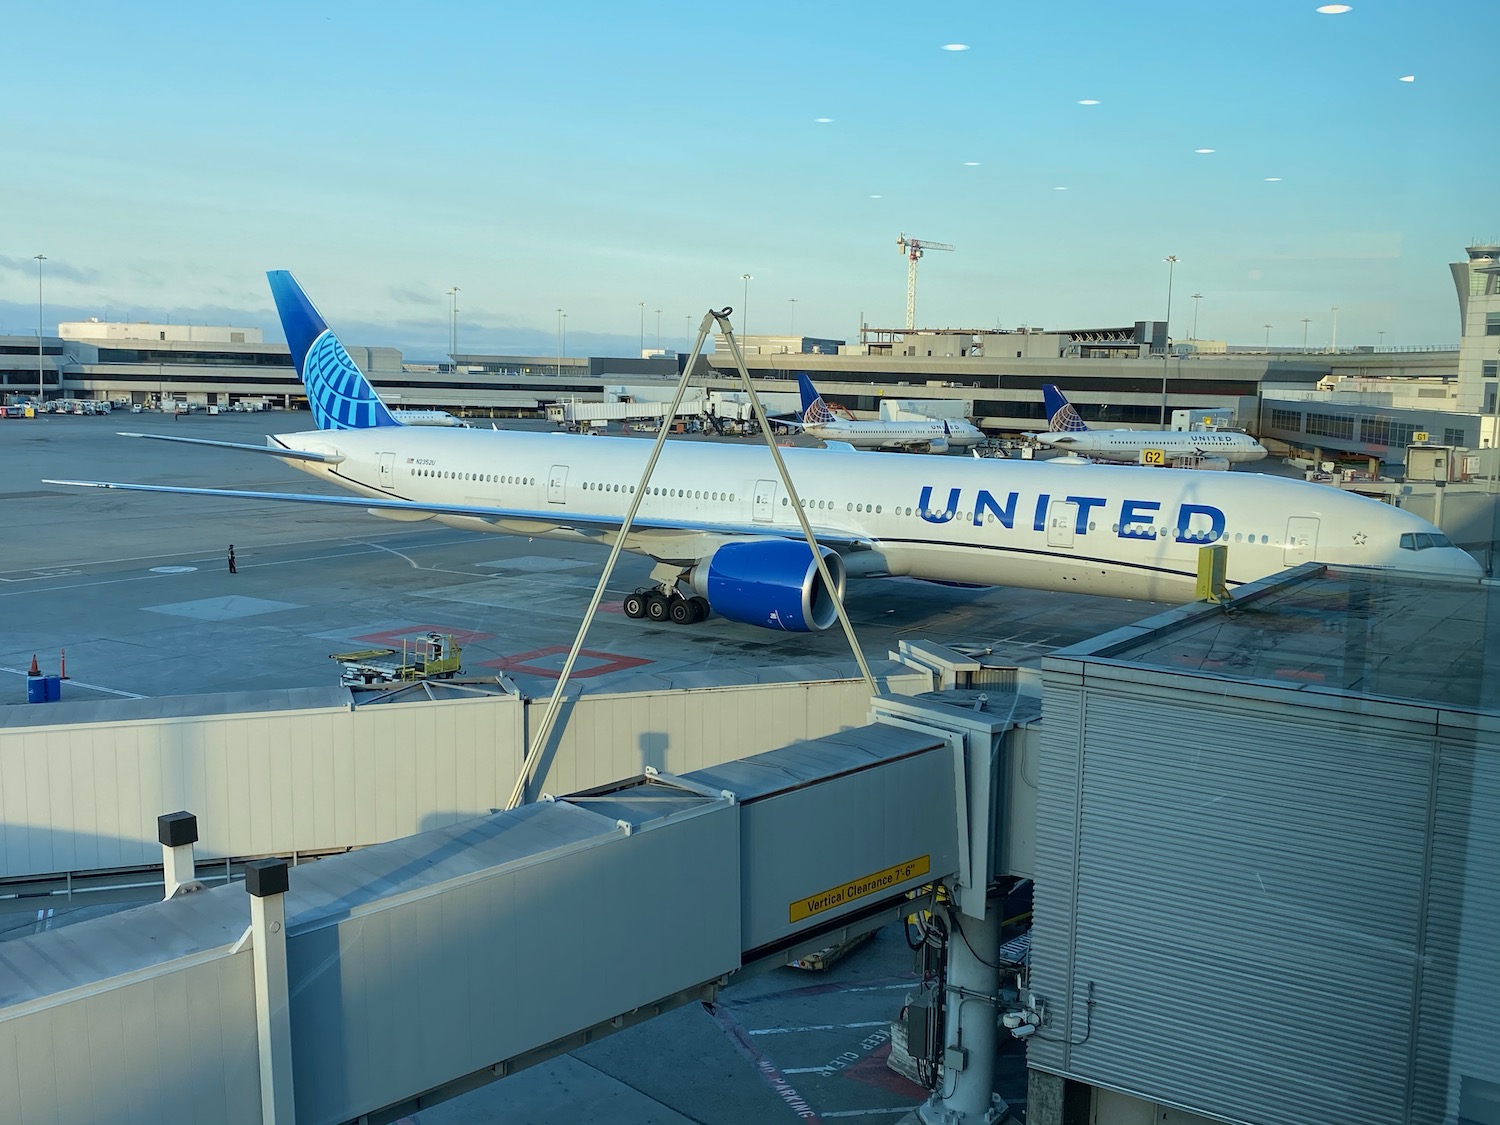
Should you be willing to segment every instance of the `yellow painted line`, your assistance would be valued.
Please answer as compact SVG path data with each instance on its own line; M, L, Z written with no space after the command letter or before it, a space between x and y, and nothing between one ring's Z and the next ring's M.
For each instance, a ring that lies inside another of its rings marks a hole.
M926 875L930 870L930 855L925 855L849 881L814 895L789 903L789 922L795 923L862 898L887 890L911 879Z

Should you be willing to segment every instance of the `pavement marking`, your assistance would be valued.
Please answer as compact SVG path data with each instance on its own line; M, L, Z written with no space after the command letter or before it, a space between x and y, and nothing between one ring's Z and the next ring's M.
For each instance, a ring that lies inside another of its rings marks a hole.
M306 608L305 605L237 595L219 597L141 607L145 611L201 620L224 621L289 610Z
M130 699L142 699L148 697L140 694L87 683L70 678L63 682L77 687ZM29 670L7 667L0 667L0 672L24 676L30 676Z
M782 1027L762 1029L747 1029L748 1035L774 1035L804 1032L855 1029L871 1027L888 1027L891 1021L887 1020L866 1021L836 1024L805 1025L794 1027Z

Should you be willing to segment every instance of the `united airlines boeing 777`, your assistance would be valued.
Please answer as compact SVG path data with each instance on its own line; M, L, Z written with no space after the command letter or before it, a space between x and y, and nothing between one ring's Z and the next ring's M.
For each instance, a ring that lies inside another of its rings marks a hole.
M268 275L296 367L305 386L317 430L271 436L265 446L161 435L133 435L259 452L283 458L358 495L333 496L82 481L48 483L153 492L352 506L402 521L433 519L463 529L613 543L638 487L646 491L624 546L655 561L654 586L626 599L627 614L687 623L714 612L738 622L800 632L831 626L846 577L902 575L925 579L1181 601L1194 597L1198 547L1228 544L1228 582L1236 586L1309 560L1477 579L1481 567L1424 519L1377 502L1304 481L1248 474L1149 473L1121 466L1080 471L1039 462L923 456L882 458L828 450L786 449L783 455L799 499L787 495L768 450L759 446L668 441L649 481L640 481L652 443L636 439L530 432L402 426L386 407L291 276L281 270ZM791 504L804 507L837 590L826 589Z
M1154 431L1123 429L1090 429L1056 386L1048 384L1042 388L1050 432L1030 435L1039 443L1083 456L1119 462L1161 464L1188 458L1220 459L1229 463L1251 462L1265 458L1268 451L1248 434L1230 431Z

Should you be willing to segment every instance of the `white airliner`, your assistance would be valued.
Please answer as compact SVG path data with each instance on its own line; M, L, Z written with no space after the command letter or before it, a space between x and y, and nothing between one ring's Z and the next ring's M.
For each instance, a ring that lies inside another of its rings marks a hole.
M927 453L945 453L948 449L970 447L985 441L983 432L967 421L923 419L903 421L862 421L838 418L833 414L805 374L798 374L803 414L799 420L781 419L782 424L796 426L820 440L844 443L855 448Z
M1307 561L1478 579L1482 568L1426 521L1400 509L1305 481L1250 474L1147 473L1123 466L1098 466L1086 472L1039 462L923 456L884 458L819 449L786 449L782 454L840 596L845 578L902 575L931 580L1182 601L1194 597L1198 547L1228 544L1228 581L1237 586ZM464 529L612 543L635 493L652 444L644 440L532 432L408 427L398 424L288 272L268 274L290 348L319 429L270 437L266 446L157 435L135 435L272 454L359 495L333 496L68 480L52 484L360 507L398 521L432 519ZM715 612L734 621L797 632L828 628L837 618L832 592L824 586L767 448L751 445L668 441L649 482L625 546L656 561L655 586L637 591L624 602L627 615L687 623Z
M1214 458L1231 464L1261 460L1267 456L1267 450L1248 434L1225 431L1148 431L1125 429L1090 430L1056 386L1048 384L1042 387L1050 432L1029 435L1039 443L1085 457L1139 464L1164 464L1191 459L1211 462Z
M431 409L410 409L392 408L390 412L397 422L403 425L417 425L467 428L471 424L446 411Z

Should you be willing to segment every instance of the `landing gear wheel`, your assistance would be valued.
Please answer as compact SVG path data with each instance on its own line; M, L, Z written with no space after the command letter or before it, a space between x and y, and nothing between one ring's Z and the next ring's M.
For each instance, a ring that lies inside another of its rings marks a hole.
M646 615L647 609L647 599L645 595L638 591L626 596L622 604L623 613L630 619L640 619Z
M659 592L654 591L646 595L646 617L653 622L662 622L668 619L670 602L667 596Z
M679 625L693 624L696 619L692 605L684 598L679 596L671 600L669 608L669 615L672 622Z
M711 613L711 607L709 602L705 597L694 595L687 600L693 611L692 622L697 623L707 620Z

